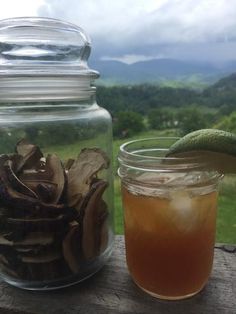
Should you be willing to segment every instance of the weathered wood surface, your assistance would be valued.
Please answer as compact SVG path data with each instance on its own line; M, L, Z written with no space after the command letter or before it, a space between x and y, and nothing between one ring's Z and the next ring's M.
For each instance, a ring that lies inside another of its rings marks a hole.
M33 292L21 290L10 286L6 283L0 282L0 314L108 314L106 313L116 314L121 313L126 314L130 313L143 314L153 313L158 314L236 314L236 247L229 247L227 252L218 246L215 248L215 258L214 269L210 281L204 290L199 294L193 298L177 302L169 301L160 301L147 295L137 288L131 279L126 268L124 252L124 241L122 236L117 236L116 239L114 252L108 264L97 274L85 282L62 290L46 292Z

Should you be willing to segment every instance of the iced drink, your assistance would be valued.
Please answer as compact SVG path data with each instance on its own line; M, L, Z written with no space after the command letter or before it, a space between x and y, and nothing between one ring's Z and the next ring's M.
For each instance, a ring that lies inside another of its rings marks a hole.
M166 299L180 299L194 295L202 289L208 280L212 268L214 247L216 219L217 197L217 193L214 185L208 185L192 187L184 185L185 178L177 178L178 188L171 188L168 184L171 180L171 175L165 175L161 174L155 179L157 186L159 181L159 187L154 189L151 187L146 187L123 182L122 187L125 227L125 234L127 265L132 276L137 285L147 292L155 296Z

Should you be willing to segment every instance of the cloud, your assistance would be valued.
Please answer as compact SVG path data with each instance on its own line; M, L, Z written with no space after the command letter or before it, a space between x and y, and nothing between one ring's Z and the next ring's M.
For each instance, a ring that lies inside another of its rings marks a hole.
M152 56L136 54L126 54L121 56L116 56L110 57L112 56L105 56L101 57L101 60L108 61L114 60L122 62L127 64L131 64L136 62L152 60L153 59L159 59L164 58L167 56L165 55L152 55Z
M208 47L220 47L220 52L215 51L217 58L221 57L225 54L228 58L227 48L231 43L236 41L236 1L220 0L131 0L121 0L112 2L108 0L45 0L45 4L39 8L38 13L40 15L63 19L78 24L87 31L92 39L93 45L97 52L102 56L124 58L130 55L143 55L147 58L162 55L170 56L174 54L179 55L181 51L186 55L186 47L191 48L189 52L196 56L193 50Z
M37 16L37 9L43 4L43 0L32 0L10 0L4 1L6 0L0 0L0 8L1 6L0 15L0 19L4 19L9 18L23 16Z

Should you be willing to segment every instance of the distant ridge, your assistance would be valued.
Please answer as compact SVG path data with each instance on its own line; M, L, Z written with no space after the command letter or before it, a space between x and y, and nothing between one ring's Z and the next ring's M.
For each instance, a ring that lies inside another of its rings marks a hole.
M107 61L92 59L89 64L93 68L99 71L101 76L100 82L103 84L126 84L155 83L162 83L166 81L177 81L185 83L193 83L213 84L221 78L235 71L236 71L236 61L231 61L220 65L214 65L210 63L185 61L172 59L155 59L146 61L142 61L131 64L127 64L119 61Z

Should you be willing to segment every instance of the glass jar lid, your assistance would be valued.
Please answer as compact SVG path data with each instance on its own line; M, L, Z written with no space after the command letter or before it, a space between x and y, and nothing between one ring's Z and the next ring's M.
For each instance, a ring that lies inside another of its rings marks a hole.
M19 18L7 19L0 21L0 80L1 78L0 93L1 101L12 100L32 100L32 98L55 99L60 99L86 98L92 93L91 82L99 76L97 72L88 67L87 61L91 51L91 42L87 34L79 27L70 23L50 18L27 17L25 18Z

